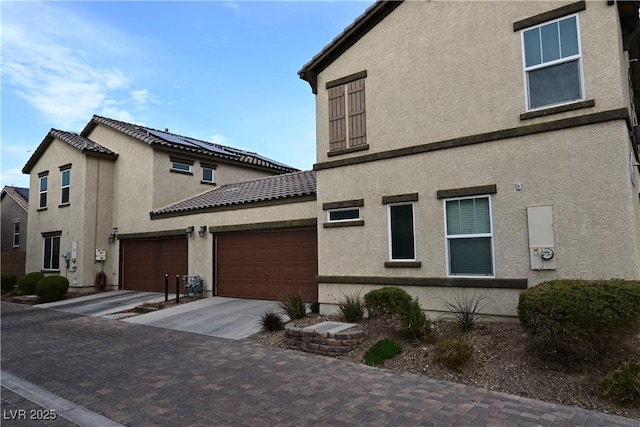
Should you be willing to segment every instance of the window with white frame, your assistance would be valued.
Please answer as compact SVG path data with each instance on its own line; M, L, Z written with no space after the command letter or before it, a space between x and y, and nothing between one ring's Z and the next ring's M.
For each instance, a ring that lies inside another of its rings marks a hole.
M327 221L330 222L348 221L360 219L360 207L349 207L351 208L333 209L327 211Z
M445 200L445 230L447 250L447 267L449 276L494 276L493 240L491 210L491 201L489 196L480 196Z
M186 172L191 173L192 171L192 165L190 164L178 161L172 161L171 164L171 170L174 171Z
M403 203L401 204L392 204L388 205L389 228L389 252L390 260L395 261L411 261L415 260L414 214L413 203Z
M70 177L71 169L66 169L61 171L61 195L60 204L65 205L70 203Z
M46 208L47 206L48 181L48 175L44 175L39 177L39 201L38 208Z
M214 169L209 167L203 167L202 170L202 181L206 183L214 183Z
M60 256L60 234L55 234L51 235L47 235L43 236L43 270L59 270Z
M522 41L527 103L527 109L530 110L582 100L584 96L584 90L582 80L582 64L578 14L567 17L522 30Z
M14 220L13 223L13 247L15 248L20 246L20 220Z

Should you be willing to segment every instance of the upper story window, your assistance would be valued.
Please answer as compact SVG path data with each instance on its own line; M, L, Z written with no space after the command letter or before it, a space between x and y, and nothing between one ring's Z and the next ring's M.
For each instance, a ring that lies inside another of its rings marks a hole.
M367 144L366 133L365 84L366 70L334 81L327 82L326 87L328 91L329 127L329 139L330 151L334 151L365 146Z
M201 183L206 184L215 184L215 170L217 166L212 164L201 162L202 172L202 176Z
M327 210L327 221L330 222L358 220L360 219L360 207L354 207L350 208L338 209Z
M493 241L490 196L485 196L445 200L445 234L447 249L447 267L449 276L494 276Z
M392 204L388 205L389 221L389 233L390 259L393 261L410 261L415 260L414 210L413 203L403 203L401 204Z
M579 33L579 23L578 14L567 17L522 30L522 39L527 105L527 109L530 110L582 100L584 96L582 73L581 49Z
M68 205L70 202L70 179L71 169L67 166L66 169L61 170L61 188L60 205Z
M193 175L192 168L194 162L192 160L180 159L181 158L170 157L171 165L170 172L180 173L185 174Z
M42 174L39 178L39 196L38 207L39 209L46 208L47 206L48 183L48 172Z
M20 246L20 220L18 219L13 221L13 247L15 248Z

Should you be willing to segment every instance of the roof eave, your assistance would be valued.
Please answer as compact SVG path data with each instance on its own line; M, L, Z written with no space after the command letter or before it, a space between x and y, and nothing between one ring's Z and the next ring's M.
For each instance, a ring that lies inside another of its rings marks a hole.
M32 169L40 158L44 153L53 140L55 138L51 134L53 127L39 145L36 150L26 163L22 170L22 174L30 174Z
M299 77L309 83L314 94L317 94L317 75L326 68L358 41L401 4L404 0L380 0L373 5L358 18L337 37L319 53L306 64L298 72Z

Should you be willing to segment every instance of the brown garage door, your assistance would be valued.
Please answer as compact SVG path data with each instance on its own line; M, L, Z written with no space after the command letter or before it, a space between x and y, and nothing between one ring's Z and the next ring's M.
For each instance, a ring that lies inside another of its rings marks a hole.
M314 229L288 230L233 233L216 235L216 266L217 294L221 296L275 300L284 295L302 293L303 297L310 302L317 301L318 297L317 284L315 278L317 274L317 236L315 228Z
M169 274L170 291L175 292L175 276L180 275L181 281L183 275L188 274L188 243L185 235L177 238L121 240L121 276L122 289L164 292L164 275Z

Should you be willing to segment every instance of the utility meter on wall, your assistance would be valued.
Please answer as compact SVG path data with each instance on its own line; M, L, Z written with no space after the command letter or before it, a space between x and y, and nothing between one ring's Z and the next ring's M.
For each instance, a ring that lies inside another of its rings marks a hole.
M95 254L95 261L99 262L103 262L106 261L106 250L104 249L96 249Z
M527 211L529 240L530 258L531 269L536 270L548 270L556 268L554 231L552 206L528 206Z

